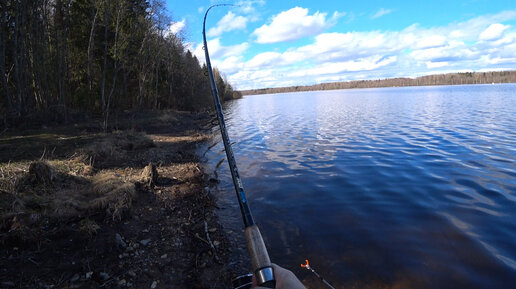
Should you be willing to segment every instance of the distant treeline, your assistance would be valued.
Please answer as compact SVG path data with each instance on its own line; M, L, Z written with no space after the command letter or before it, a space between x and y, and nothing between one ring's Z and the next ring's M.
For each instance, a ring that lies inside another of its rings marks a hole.
M10 121L19 121L31 115L45 115L56 120L66 120L69 110L101 113L107 122L110 110L149 108L172 108L184 110L202 109L207 105L211 105L211 91L205 67L201 67L196 57L186 50L181 37L168 32L170 21L165 11L165 4L162 0L1 0L0 7L0 114L7 126ZM218 70L215 74L221 98L228 99L239 96Z
M449 85L472 84L508 83L516 83L516 71L502 71L500 72L476 72L454 73L424 76L416 78L398 78L374 80L364 80L344 82L336 82L305 86L298 86L247 90L239 91L244 95L266 94L277 93L305 91L328 90L363 88L388 87L411 86Z

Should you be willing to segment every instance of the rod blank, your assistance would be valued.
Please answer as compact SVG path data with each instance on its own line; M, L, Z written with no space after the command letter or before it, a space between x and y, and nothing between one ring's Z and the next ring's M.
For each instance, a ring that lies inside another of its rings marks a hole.
M247 242L248 251L251 257L252 265L258 284L263 287L275 288L275 279L268 253L261 234L253 219L245 194L241 179L239 174L226 127L219 96L213 74L206 37L205 28L206 20L208 13L213 7L222 6L236 6L229 4L217 4L208 8L205 14L203 24L203 38L206 63L215 104L219 125L226 154L235 190L239 204L245 228L245 234Z

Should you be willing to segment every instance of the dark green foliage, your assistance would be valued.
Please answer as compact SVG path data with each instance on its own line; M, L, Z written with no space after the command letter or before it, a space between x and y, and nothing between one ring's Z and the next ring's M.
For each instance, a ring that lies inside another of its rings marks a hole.
M167 33L169 22L162 0L4 0L0 4L0 112L6 122L40 113L47 116L48 120L66 121L68 110L102 113L107 121L110 110L116 110L140 108L195 110L205 109L211 105L211 94L208 80L196 57L186 50L180 37ZM221 78L220 86L225 92L223 99L228 99L233 93L229 84Z

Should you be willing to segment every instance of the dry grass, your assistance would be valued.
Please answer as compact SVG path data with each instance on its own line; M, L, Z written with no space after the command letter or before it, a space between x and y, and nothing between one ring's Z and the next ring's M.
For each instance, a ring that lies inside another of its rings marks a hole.
M106 135L103 139L97 142L88 148L91 155L99 157L110 157L122 151L129 151L145 149L155 146L153 142L145 133L133 131L116 131L111 134Z
M113 173L99 172L93 165L95 159L116 164L131 157L131 152L144 150L154 146L153 140L143 133L132 131L119 131L106 135L80 152L67 159L43 160L33 162L23 161L15 163L0 164L0 226L2 231L35 226L41 221L48 218L60 221L65 221L70 218L83 218L99 212L105 212L112 220L118 220L122 218L122 214L130 207L136 195L136 190L133 183L122 180L122 177ZM84 223L82 231L91 234L97 227Z
M100 212L105 212L107 217L113 220L120 220L124 212L131 207L133 201L136 196L136 190L133 183L122 180L122 177L113 173L102 173L91 176L84 176L78 175L73 172L65 172L61 169L76 167L75 160L69 160L69 165L60 160L55 167L52 162L43 162L23 163L2 167L3 175L0 179L0 230L10 232L25 240L31 239L30 231L46 220L53 220L59 222L65 222L71 218L76 219L82 219L79 230L91 236L100 228L92 221L88 221L88 216ZM89 170L88 166L81 165L84 170Z
M21 175L21 177L17 178L15 182L15 192L22 194L30 194L41 195L49 193L53 190L53 182L55 177L55 173L53 168L47 163L42 161L31 162L28 168L28 173Z
M6 164L0 164L0 191L9 192L13 192L15 189L16 183L20 175L27 171L29 164L27 163L18 163L16 164L8 163Z
M96 234L99 229L100 231L100 227L95 221L88 219L90 218L86 218L82 220L81 220L79 224L79 230L85 233L91 237L92 236Z
M136 195L135 187L133 183L125 182L121 180L119 176L113 173L103 173L93 177L92 183L93 187L93 192L97 197L93 199L90 208L95 209L103 209L115 219L120 219L124 210L130 208L132 202Z
M103 137L99 140L86 147L78 158L81 161L85 164L93 166L97 164L101 166L123 162L131 158L131 153L140 152L146 150L155 146L153 140L144 133L130 130L128 131L116 131Z
M164 110L166 111L163 111L159 114L158 119L161 122L177 122L178 118L177 116L177 112L168 110Z
M19 158L17 162L0 163L0 233L18 234L26 240L37 233L44 224L53 223L79 222L79 230L91 236L99 229L98 224L88 219L95 215L95 220L100 214L111 220L121 220L132 204L137 195L134 183L145 181L152 186L157 180L157 171L151 167L151 173L140 174L138 170L133 172L133 168L149 162L158 163L168 157L169 151L177 150L182 152L182 147L201 140L206 136L198 134L190 136L165 136L157 148L153 139L144 133L131 130L126 131L118 131L108 134L98 134L82 147L75 146L76 139L64 144L67 151L61 154L59 148L55 153L45 154L30 158L41 160L32 162ZM154 118L160 119L159 123L177 121L178 117L173 113L165 112ZM31 142L32 147L42 137L38 137ZM46 159L56 155L62 156L54 159ZM13 150L17 145L13 144L8 150ZM60 136L59 141L69 141Z

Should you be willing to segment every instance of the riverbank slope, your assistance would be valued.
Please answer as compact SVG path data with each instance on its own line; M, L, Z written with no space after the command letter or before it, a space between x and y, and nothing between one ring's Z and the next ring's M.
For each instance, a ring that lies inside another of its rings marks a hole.
M226 267L229 250L229 242L220 225L214 211L216 203L209 191L210 179L203 171L196 153L197 147L209 138L208 131L203 129L210 119L206 114L167 111L126 114L115 117L113 132L102 134L100 124L95 120L73 124L4 133L0 139L0 288L228 288L230 276Z

